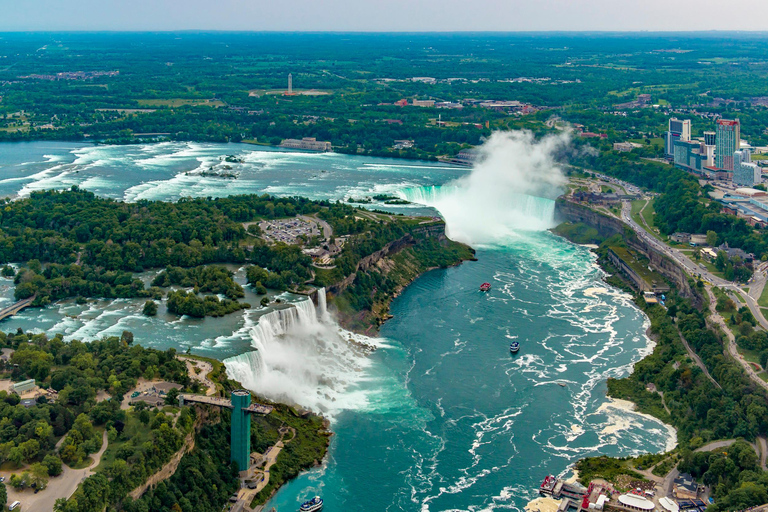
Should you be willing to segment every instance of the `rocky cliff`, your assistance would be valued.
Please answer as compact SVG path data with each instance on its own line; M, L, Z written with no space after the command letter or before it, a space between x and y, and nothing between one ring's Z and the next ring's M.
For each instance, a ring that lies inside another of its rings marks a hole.
M681 266L675 261L658 251L638 237L631 228L619 219L602 214L582 205L559 198L556 203L555 214L557 220L561 222L582 223L597 229L601 236L606 238L616 235L621 235L630 248L645 255L650 261L651 266L657 271L676 285L680 294L691 299L697 308L703 304L703 300L694 286L692 280Z

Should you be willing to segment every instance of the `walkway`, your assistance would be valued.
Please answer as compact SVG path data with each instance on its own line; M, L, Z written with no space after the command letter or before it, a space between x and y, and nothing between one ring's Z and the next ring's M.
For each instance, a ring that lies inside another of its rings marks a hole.
M768 383L758 376L751 364L745 360L738 352L734 334L730 330L721 315L716 310L716 300L710 286L706 285L706 290L709 297L710 318L721 328L726 335L727 339L727 345L726 352L735 360L740 364L749 378L765 390L768 391Z
M7 490L9 503L18 499L22 505L21 509L27 511L52 511L56 500L60 498L68 498L72 496L81 482L93 474L108 446L108 440L106 430L102 437L102 445L100 450L90 456L93 462L87 468L75 470L64 464L62 475L50 479L47 488L35 494L32 488L18 491L8 485ZM11 473L3 471L0 475L9 478Z
M694 362L704 373L708 378L718 389L723 389L720 385L711 375L701 359L691 348L686 340L678 328L678 332L680 339L684 346L689 356Z
M213 396L216 392L216 385L207 376L214 370L211 363L186 356L180 355L176 357L186 363L189 376L194 380L196 380L205 386L207 389L205 394L208 396ZM200 374L195 371L196 369L200 369Z
M238 500L232 508L230 512L239 512L243 510L250 510L250 504L257 495L262 490L268 485L270 477L270 468L276 463L278 455L286 443L290 442L296 435L295 429L288 427L289 428L281 427L281 434L280 438L275 445L267 449L263 456L266 462L265 462L263 470L254 470L257 479L260 474L262 478L254 489L242 488L238 494ZM292 438L283 442L285 435L288 431L292 432Z

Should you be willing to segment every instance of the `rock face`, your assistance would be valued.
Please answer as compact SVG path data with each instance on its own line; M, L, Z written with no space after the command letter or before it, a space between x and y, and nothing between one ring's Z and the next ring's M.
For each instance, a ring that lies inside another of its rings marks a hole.
M620 234L630 248L643 254L649 259L652 267L662 275L674 283L681 295L691 299L696 307L700 307L703 303L703 299L697 291L692 280L681 266L675 261L669 258L638 237L631 228L618 219L602 214L584 206L561 199L557 200L555 211L556 219L561 222L583 223L596 229L605 238Z
M381 249L361 259L358 264L355 272L353 272L343 280L328 287L327 291L335 296L343 293L346 288L354 282L357 272L362 271L366 271L376 266L380 268L388 266L384 260L388 257L398 253L403 250L416 244L416 240L413 235L424 235L428 237L436 237L441 241L446 239L445 228L445 224L441 224L425 226L414 229L412 234L408 234L387 244Z

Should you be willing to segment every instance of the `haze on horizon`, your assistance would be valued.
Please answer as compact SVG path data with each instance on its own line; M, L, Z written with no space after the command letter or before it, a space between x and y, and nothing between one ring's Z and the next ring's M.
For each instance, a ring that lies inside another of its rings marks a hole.
M183 30L280 31L440 32L475 31L761 31L768 30L768 3L764 0L644 0L640 2L621 0L339 0L296 0L280 2L260 0L114 0L0 0L0 31L178 31Z

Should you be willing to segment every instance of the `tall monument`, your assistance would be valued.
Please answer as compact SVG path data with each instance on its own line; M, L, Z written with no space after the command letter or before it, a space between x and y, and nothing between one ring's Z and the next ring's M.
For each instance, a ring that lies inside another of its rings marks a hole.
M287 94L290 95L292 95L292 75L293 74L289 73L288 78L288 90Z

